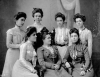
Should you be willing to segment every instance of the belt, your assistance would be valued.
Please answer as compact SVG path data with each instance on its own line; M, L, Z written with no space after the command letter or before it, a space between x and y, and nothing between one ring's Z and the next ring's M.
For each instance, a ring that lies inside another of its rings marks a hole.
M66 44L55 44L58 46L66 46Z

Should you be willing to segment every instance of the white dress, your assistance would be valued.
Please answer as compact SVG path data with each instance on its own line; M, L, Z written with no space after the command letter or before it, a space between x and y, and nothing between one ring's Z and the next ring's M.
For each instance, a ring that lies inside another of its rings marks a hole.
M57 45L57 48L58 48L59 52L60 53L61 57L63 59L67 50L68 44L69 44L69 29L66 28L64 26L63 28L59 28L59 27L55 29L55 42L56 44L64 45L64 46L59 46L59 45ZM68 43L67 45L66 43ZM66 43L65 42L66 42ZM65 44L65 45L64 45Z
M8 30L7 33L7 38L10 36L13 38L9 39L6 41L10 40L10 41L12 45L12 47L8 48L6 55L4 66L2 74L3 77L11 77L12 70L13 66L17 59L18 60L19 59L20 49L19 51L18 44L21 44L23 39L25 35L25 32L19 30L18 27L15 26L15 27Z
M35 71L34 67L36 66L36 53L30 41L27 41L27 42L21 45L20 50L20 55L19 60L17 60L13 68L12 73L12 77L38 77L37 73L31 71Z

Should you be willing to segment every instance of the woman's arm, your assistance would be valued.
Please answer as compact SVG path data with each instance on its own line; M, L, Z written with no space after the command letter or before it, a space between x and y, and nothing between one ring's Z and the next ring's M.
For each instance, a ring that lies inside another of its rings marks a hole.
M34 69L31 63L27 61L25 57L26 57L27 49L27 45L23 44L22 44L20 48L20 60L23 65L32 72L34 71Z
M85 63L85 67L84 65L86 71L87 67L88 68L90 61L89 53L87 47L84 49L84 51Z
M90 30L87 36L88 36L88 48L90 59L92 55L92 34Z
M11 31L10 30L7 32L6 43L7 48L20 48L20 44L13 44L13 35Z
M44 59L43 51L42 50L44 49L40 48L37 50L37 55L39 63L41 66L44 66L51 69L55 69L54 64L49 62L46 62Z

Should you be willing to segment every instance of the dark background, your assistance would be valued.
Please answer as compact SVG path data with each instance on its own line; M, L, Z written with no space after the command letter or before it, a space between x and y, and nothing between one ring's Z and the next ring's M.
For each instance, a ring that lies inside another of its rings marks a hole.
M34 7L39 7L43 8L45 16L44 17L42 23L45 24L46 27L50 30L54 27L56 27L55 23L53 19L55 18L53 18L54 14L59 10L55 9L58 7L55 5L56 1L57 0L0 0L0 73L1 75L5 59L7 49L6 46L6 31L10 28L14 27L14 21L13 16L19 11L23 11L27 13L28 17L25 23L25 26L22 28L25 29L27 25L32 24L32 18L31 14L33 6ZM81 13L85 15L86 15L87 19L87 20L85 24L86 27L92 31L93 35L93 53L92 58L93 66L95 71L95 75L97 75L94 77L100 77L100 49L100 31L99 33L100 29L100 0L80 0L81 9Z

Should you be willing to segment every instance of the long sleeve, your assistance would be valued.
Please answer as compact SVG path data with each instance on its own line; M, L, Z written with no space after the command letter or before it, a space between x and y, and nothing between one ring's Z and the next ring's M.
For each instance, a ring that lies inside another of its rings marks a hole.
M13 34L10 28L7 32L6 42L7 48L20 48L20 44L13 44L13 40L12 42L13 38Z
M42 48L39 48L37 51L38 60L40 65L43 66L48 67L46 68L54 69L54 64L49 62L47 62L44 60L44 56L43 53Z
M85 63L86 70L88 68L90 61L89 53L87 47L84 49L84 51Z
M92 34L90 30L87 36L88 36L88 49L90 58L91 58L92 52Z
M23 65L32 72L34 69L31 63L26 60L25 58L27 50L27 45L26 44L22 44L20 48L20 60Z

